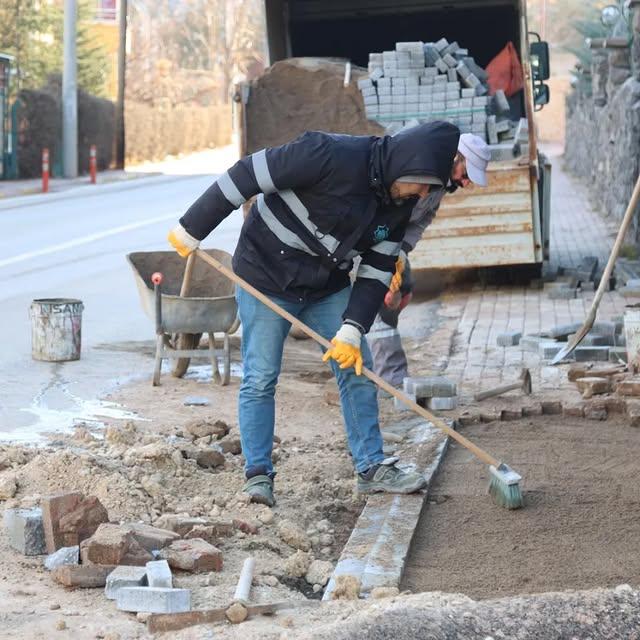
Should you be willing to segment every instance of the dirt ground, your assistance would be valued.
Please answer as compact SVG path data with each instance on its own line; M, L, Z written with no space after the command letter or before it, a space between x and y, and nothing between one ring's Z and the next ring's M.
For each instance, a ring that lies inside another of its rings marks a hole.
M551 416L511 422L481 424L463 429L463 433L480 446L502 458L523 476L525 508L517 511L507 511L495 505L485 493L489 470L472 460L468 451L453 443L430 493L427 509L423 510L409 558L402 588L416 592L435 590L463 593L475 599L548 591L613 587L622 583L640 585L640 556L634 552L640 532L640 468L637 457L640 444L640 431L620 421L595 422L576 418Z
M42 495L73 490L97 496L107 508L111 522L144 521L152 524L164 513L246 520L261 527L256 535L240 532L215 544L223 551L224 567L221 573L199 574L175 573L175 586L192 589L192 608L224 607L231 600L244 558L252 554L258 562L251 596L254 603L319 599L323 591L292 572L289 564L296 551L277 534L282 521L294 522L310 541L310 557L335 564L365 501L355 493L353 469L346 445L336 387L317 347L309 341L287 340L283 369L278 389L275 445L277 505L271 510L272 522L261 522L269 508L247 503L241 497L243 456L227 452L223 467L203 469L189 456L216 443L209 438L192 439L185 426L196 419L223 420L231 427L224 441L237 439L237 395L240 379L234 375L226 388L211 383L209 365L194 366L181 381L163 373L160 388L152 387L149 378L123 387L105 398L135 412L141 419L128 422L106 419L106 430L88 424L78 425L70 435L52 435L47 447L0 446L0 484L12 478L18 487L15 497L0 502L0 509L37 505ZM134 615L118 611L100 589L70 590L55 583L42 565L42 557L23 557L11 549L2 531L0 541L0 613L0 638L48 638L56 624L65 627L55 632L58 638L147 638L146 628ZM265 637L270 629L277 639L282 631L325 615L306 608L268 618L261 617L242 625L242 632L225 624L212 626L216 637ZM390 400L382 400L380 409L383 428L398 419ZM166 635L173 638L208 638L202 627ZM239 337L232 338L233 371L239 373ZM184 406L187 396L206 397L209 406ZM152 353L151 345L128 344L118 347ZM390 454L412 445L395 442L384 445Z

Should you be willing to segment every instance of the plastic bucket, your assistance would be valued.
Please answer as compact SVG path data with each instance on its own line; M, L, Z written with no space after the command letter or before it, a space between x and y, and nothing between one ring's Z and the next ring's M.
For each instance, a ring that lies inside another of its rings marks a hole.
M36 360L55 362L79 360L81 351L81 328L83 305L80 300L74 299L52 298L54 299L36 299L31 303L30 310L32 341L32 357Z
M640 304L626 306L624 316L624 326L628 363L636 369L640 368Z

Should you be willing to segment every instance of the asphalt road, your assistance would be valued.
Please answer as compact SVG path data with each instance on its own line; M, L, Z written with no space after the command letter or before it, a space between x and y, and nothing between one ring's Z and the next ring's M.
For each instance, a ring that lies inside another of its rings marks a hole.
M132 182L83 188L53 197L33 196L0 203L0 336L0 440L36 441L41 433L70 427L74 421L98 418L102 415L127 415L117 408L96 401L99 395L133 377L151 375L150 349L154 334L153 322L142 311L131 270L125 258L132 251L167 250L166 234L185 210L212 182L217 174L212 171L204 175L184 175L142 179ZM54 297L77 298L84 302L82 326L82 356L80 361L58 364L35 361L31 358L31 329L29 307L33 299ZM242 221L241 213L236 211L205 241L204 246L234 251ZM213 168L219 173L227 167L222 165Z

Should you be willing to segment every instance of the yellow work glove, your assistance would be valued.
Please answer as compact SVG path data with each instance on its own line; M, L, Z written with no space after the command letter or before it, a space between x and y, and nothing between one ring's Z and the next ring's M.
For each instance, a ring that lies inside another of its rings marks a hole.
M186 258L191 253L199 247L200 241L195 238L188 233L181 224L177 224L169 233L167 239L181 257Z
M334 346L326 351L323 357L323 361L327 362L330 358L335 360L340 364L340 369L344 369L354 366L356 375L361 375L362 371L363 363L360 347L362 336L361 332L354 326L349 324L343 324L334 337L331 342Z
M389 287L390 291L395 294L399 291L402 284L402 275L404 271L405 267L405 262L402 256L399 256L395 264L396 268L395 272L392 277Z

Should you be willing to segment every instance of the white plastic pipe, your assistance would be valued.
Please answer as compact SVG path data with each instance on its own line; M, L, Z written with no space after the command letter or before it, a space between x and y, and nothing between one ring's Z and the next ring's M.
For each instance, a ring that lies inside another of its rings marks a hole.
M237 585L234 596L233 601L246 605L249 603L249 596L252 583L254 569L255 567L255 558L249 557L245 559Z

